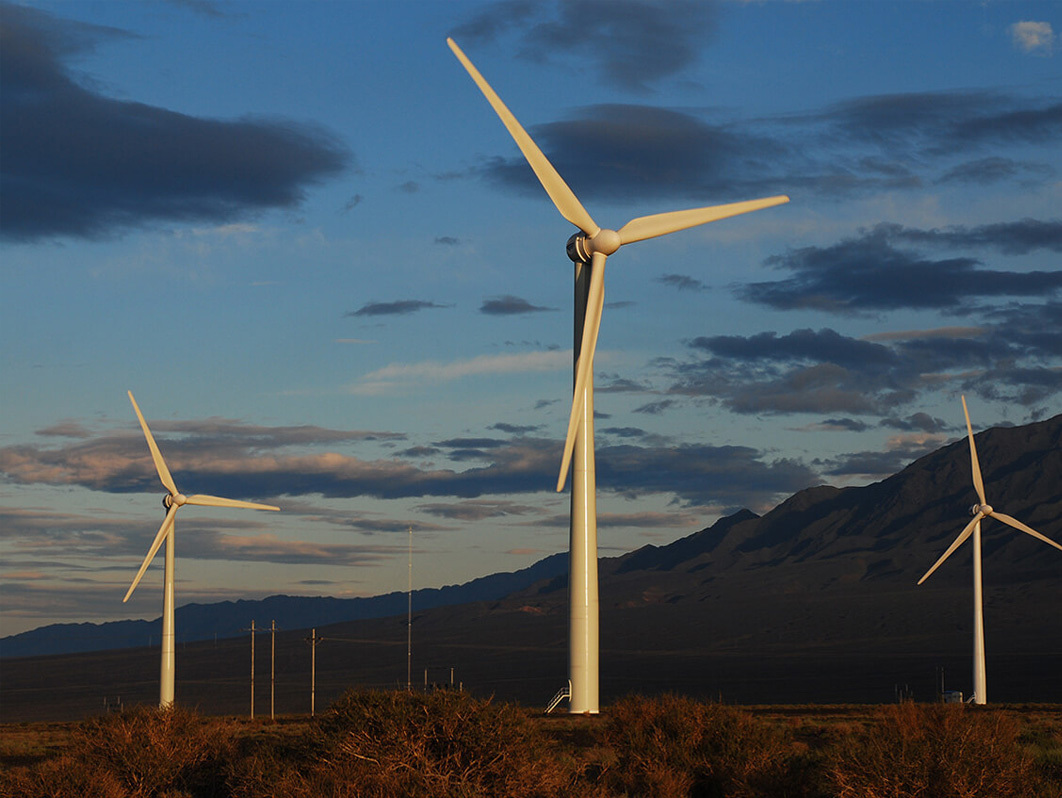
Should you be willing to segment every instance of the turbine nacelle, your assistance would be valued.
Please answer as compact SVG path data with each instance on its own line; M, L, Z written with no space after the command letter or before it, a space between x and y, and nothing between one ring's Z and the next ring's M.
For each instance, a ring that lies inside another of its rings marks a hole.
M570 259L575 263L589 263L594 253L599 253L606 256L613 254L622 246L622 240L620 235L617 231L608 229L600 229L597 234L591 237L582 232L574 234L570 237L566 245L566 251Z

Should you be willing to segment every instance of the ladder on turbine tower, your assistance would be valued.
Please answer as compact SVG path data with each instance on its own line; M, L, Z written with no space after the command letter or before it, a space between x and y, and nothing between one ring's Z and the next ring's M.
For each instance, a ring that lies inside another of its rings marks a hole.
M548 704L543 714L550 714L563 700L570 700L571 696L571 682L569 679L567 686L561 688L553 697Z

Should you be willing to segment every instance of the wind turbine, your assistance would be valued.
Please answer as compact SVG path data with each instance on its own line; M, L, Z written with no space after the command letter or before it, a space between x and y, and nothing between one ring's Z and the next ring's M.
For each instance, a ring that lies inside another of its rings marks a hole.
M497 113L561 215L580 230L569 238L565 250L575 265L574 351L579 353L575 366L573 398L563 456L556 490L562 491L574 458L571 500L569 607L569 713L597 713L599 709L598 658L599 641L598 618L596 491L593 432L593 362L604 303L604 270L606 259L624 245L664 235L717 220L788 202L788 196L778 196L742 202L652 215L633 219L617 230L601 228L587 212L570 188L457 44L448 37L448 45Z
M963 543L972 536L973 540L974 635L973 655L974 661L974 687L973 704L986 704L986 668L983 611L981 530L981 520L991 516L1062 551L1062 546L1009 515L999 512L987 503L984 486L965 398L963 395L962 400L969 442L973 484L980 503L970 506L972 519L945 552L916 584L920 585Z
M128 395L142 428L161 482L168 491L162 502L167 511L164 520L142 564L124 598L123 603L128 601L164 540L166 542L165 561L162 643L159 708L168 708L174 701L175 655L174 616L174 581L175 549L174 542L175 516L178 508L186 504L219 507L233 507L279 511L279 507L200 494L187 496L179 492L133 394L129 390Z

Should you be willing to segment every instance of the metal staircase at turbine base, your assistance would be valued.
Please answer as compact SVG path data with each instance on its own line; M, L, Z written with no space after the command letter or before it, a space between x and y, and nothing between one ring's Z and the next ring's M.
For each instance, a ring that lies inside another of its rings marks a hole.
M546 707L543 714L550 714L563 700L570 700L571 696L571 682L569 679L567 686L563 687L555 694Z

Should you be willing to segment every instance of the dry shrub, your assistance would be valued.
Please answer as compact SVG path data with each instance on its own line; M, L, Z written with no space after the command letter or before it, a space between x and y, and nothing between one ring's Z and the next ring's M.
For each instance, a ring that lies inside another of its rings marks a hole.
M282 782L287 795L335 796L433 798L472 798L476 796L520 796L524 798L548 797L559 794L566 784L565 774L559 773L544 738L520 709L476 699L465 693L442 691L429 694L375 691L346 693L321 719L317 730L323 758L306 774L287 773Z
M100 768L86 768L83 762L71 755L63 755L31 766L17 767L6 772L0 771L0 794L6 798L113 798L126 798L129 794L114 775Z
M782 727L760 721L747 713L718 704L702 703L680 696L670 695L654 698L635 696L625 698L610 708L603 732L606 744L616 756L615 766L601 775L614 793L665 798L693 796L779 797L809 794L807 763Z
M879 714L879 722L841 742L833 754L828 774L838 798L904 798L911 796L942 798L1022 798L1045 794L1036 786L1042 784L1030 758L1019 743L1017 723L1007 712L959 705L930 704L921 705L908 702L884 707Z
M18 776L14 795L56 796L94 798L163 798L191 796L205 798L224 794L223 763L229 749L231 736L226 725L216 721L203 722L195 712L175 707L165 710L137 707L131 711L92 718L79 725L70 735L70 753L23 770Z

